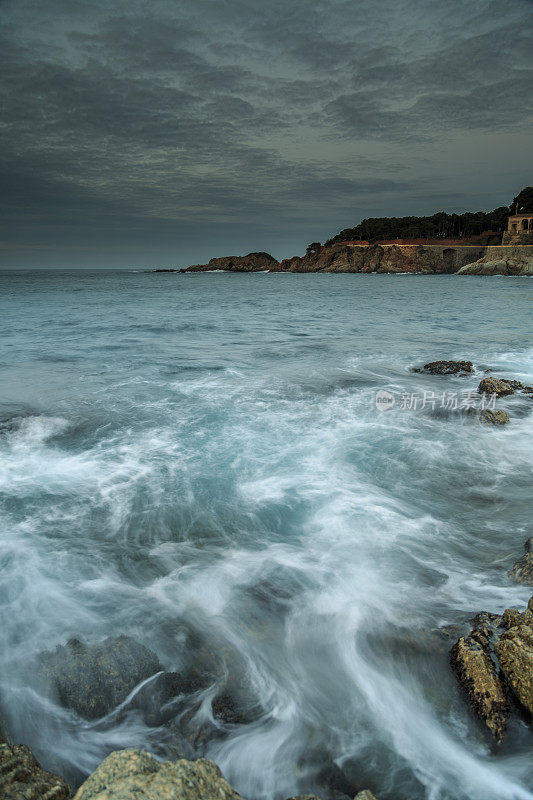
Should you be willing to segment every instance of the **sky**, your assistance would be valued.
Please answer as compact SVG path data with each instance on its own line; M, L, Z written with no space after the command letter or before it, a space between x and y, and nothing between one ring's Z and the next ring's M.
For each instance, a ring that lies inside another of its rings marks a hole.
M266 250L279 258L302 254L310 241L323 241L366 217L485 210L508 204L523 186L532 184L532 146L533 0L149 0L0 0L0 269L173 267L206 262L210 257Z

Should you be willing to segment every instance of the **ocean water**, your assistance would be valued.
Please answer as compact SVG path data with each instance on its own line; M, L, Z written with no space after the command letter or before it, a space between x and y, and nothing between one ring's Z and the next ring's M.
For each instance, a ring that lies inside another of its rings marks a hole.
M61 707L35 684L37 655L75 636L88 643L125 632L154 650L167 670L202 666L206 650L217 667L212 686L179 702L176 719L210 727L212 697L221 690L235 694L250 717L246 724L220 725L201 752L216 761L235 788L249 800L279 800L304 791L337 798L369 786L381 800L522 800L533 798L532 729L517 715L502 746L494 745L474 718L449 667L449 649L477 611L524 607L532 591L510 582L506 574L531 534L532 402L520 394L498 402L513 418L505 428L484 427L468 409L484 369L533 384L532 313L533 284L528 279L398 275L162 274L111 272L0 273L0 686L4 713L17 740L29 744L43 764L78 783L114 748L140 745L165 758L171 750L167 726L149 727L139 708L90 723ZM470 359L480 370L468 377L413 375L411 367L439 358ZM375 405L376 391L390 391L396 404L384 412ZM443 393L458 400L459 410L441 408Z

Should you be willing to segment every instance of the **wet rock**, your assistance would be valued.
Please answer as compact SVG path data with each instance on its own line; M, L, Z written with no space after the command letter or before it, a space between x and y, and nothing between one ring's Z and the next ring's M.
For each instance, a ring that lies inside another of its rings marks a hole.
M228 724L245 724L247 720L243 712L236 703L234 698L229 693L221 693L214 698L212 702L212 711L214 718L222 721Z
M0 796L4 800L66 800L72 796L70 788L63 778L42 769L29 748L23 745L16 745L0 744Z
M163 669L156 655L146 647L127 636L108 638L99 644L88 646L76 639L72 639L64 646L58 646L55 651L41 654L37 668L39 679L54 691L62 704L72 709L85 719L94 719L104 716L126 699L129 693L142 681Z
M533 537L526 541L525 546L525 553L512 567L508 574L512 580L526 585L533 586Z
M503 396L514 394L515 391L522 388L522 384L516 381L491 377L481 380L477 390L481 394Z
M165 672L155 675L153 679L144 684L134 695L124 709L125 711L134 708L140 711L146 724L153 727L165 724L175 717L178 703L183 696L192 694L206 687L206 682L195 674L185 676L176 672Z
M319 800L321 799L314 795L304 794L305 795L301 795L293 796L286 799L288 800Z
M505 412L501 410L493 411L495 410L486 409L481 411L479 416L480 420L484 424L499 425L503 425L508 423L510 419L509 415Z
M144 750L128 749L113 753L105 759L92 775L88 778L75 795L75 800L126 800L131 797L140 800L206 800L211 797L220 800L241 800L239 796L226 781L218 767L211 761L202 758L194 762L183 760L160 763Z
M500 638L495 650L502 670L512 691L523 707L533 714L533 618L530 617L531 623L522 622L508 629Z
M462 375L471 373L473 369L472 361L453 361L439 360L441 361L430 362L424 365L423 368L414 369L415 372L425 372L437 375L446 375L457 374Z
M480 643L471 637L461 637L451 650L451 664L475 711L499 742L503 737L506 727L509 710L507 701L491 660Z

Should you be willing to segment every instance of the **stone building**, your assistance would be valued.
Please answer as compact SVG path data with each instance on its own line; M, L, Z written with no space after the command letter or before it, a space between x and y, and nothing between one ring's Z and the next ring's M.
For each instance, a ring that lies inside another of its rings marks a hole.
M528 244L533 242L533 213L516 213L509 216L508 221L508 227L503 236L502 245L521 244Z

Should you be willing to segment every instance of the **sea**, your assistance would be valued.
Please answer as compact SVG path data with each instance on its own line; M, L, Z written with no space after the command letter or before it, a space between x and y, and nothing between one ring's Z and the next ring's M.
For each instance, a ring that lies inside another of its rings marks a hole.
M40 655L76 637L88 646L124 634L154 651L166 671L202 670L209 652L211 681L175 702L175 729L196 730L195 754L213 759L233 786L246 800L279 800L305 792L340 800L368 787L381 800L531 800L533 796L533 731L524 715L514 712L505 741L498 746L474 715L450 666L449 650L478 612L525 607L533 589L510 581L508 572L532 534L533 400L519 392L496 403L511 416L507 426L481 425L478 382L489 374L533 384L533 282L524 278L357 274L197 274L74 270L0 273L0 712L14 740L29 745L44 768L63 774L77 787L111 750L141 746L163 759L173 756L169 724L154 724L138 702L91 722L66 707L36 679ZM466 376L417 374L412 369L438 359L471 360L476 371ZM211 702L221 691L240 711L231 722L214 719Z

